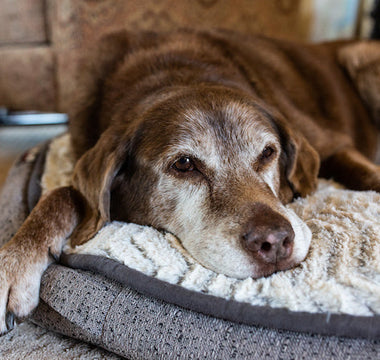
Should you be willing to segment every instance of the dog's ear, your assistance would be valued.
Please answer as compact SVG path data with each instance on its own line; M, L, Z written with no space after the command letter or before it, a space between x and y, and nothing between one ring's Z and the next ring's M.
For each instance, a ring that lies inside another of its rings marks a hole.
M358 91L361 97L368 107L376 124L377 124L380 129L380 41L362 41L349 44L342 47L338 50L338 60L342 66L346 69L351 79Z
M71 140L75 155L78 160L74 173L73 182L74 187L82 193L86 200L86 213L84 221L77 227L71 238L72 244L77 245L86 241L90 238L109 220L111 187L113 180L126 157L128 143L127 134L123 140L122 130L118 131L114 126L108 130L98 139L99 133L103 125L101 120L102 116L108 119L110 115L104 107L103 99L105 95L105 88L109 79L128 55L136 46L148 48L155 45L158 36L151 32L132 33L123 30L118 32L107 34L92 44L80 50L82 54L77 58L78 64L75 91L71 100L72 105L69 111Z
M70 101L71 106L68 110L70 121L70 128L71 140L76 158L79 158L74 171L73 182L74 187L81 192L86 200L85 219L78 225L71 238L72 245L77 245L90 239L109 219L110 188L113 178L118 170L120 149L113 148L112 135L105 132L98 141L103 92L107 78L117 69L118 65L126 55L131 47L130 34L125 31L121 31L104 36L97 41L81 49L77 57L77 75L75 81L75 93Z
M287 203L300 196L304 197L316 190L317 185L317 181L320 165L320 159L317 152L305 138L302 134L292 129L282 122L277 123L282 147L282 151L280 160L281 164L280 195L281 202Z
M113 141L117 135L110 133L115 129L109 129L103 133L97 144L85 153L76 164L72 181L74 187L84 196L86 204L84 220L79 224L71 237L71 244L75 246L85 242L91 238L103 227L106 222L110 221L110 205L112 184L118 172L128 156L128 140L122 136L118 136L118 141Z

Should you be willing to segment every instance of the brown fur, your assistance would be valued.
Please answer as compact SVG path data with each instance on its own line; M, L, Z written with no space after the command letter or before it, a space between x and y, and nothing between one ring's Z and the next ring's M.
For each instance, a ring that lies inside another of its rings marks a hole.
M108 36L86 52L80 71L80 80L71 118L70 130L77 160L72 188L58 189L40 202L11 242L1 249L0 332L6 331L5 314L11 312L24 317L37 303L39 278L49 262L49 252L59 256L64 241L71 233L73 245L87 241L108 221L115 219L151 225L168 230L187 239L188 234L218 231L216 239L236 239L237 258L248 259L247 251L253 251L252 276L262 276L294 266L300 261L288 258L273 260L271 254L257 255L255 237L259 232L268 245L275 236L271 223L276 219L289 247L283 254L293 251L293 237L289 219L282 215L284 205L295 197L308 195L315 189L318 174L334 178L351 189L380 191L380 169L370 161L375 157L380 106L378 73L380 68L380 44L373 42L340 42L316 45L303 45L260 37L248 37L225 31L196 32L180 31L174 34L139 33L134 35L122 32ZM220 245L212 241L194 244L184 239L184 245L190 252L196 248L199 259L213 266L212 253ZM180 172L174 165L178 159L180 146L201 151L193 160L196 171ZM184 222L182 217L188 210L182 197L191 192L201 215ZM26 300L20 293L25 286L33 288ZM37 280L31 286L22 275L26 272ZM251 158L245 152L249 147L258 152ZM214 167L207 163L214 155L218 166ZM270 180L267 174L277 174ZM243 262L240 274L245 274Z

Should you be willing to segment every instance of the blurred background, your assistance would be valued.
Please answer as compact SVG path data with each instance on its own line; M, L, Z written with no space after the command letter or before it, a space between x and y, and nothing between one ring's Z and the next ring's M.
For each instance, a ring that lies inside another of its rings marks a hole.
M75 73L77 64L76 57L82 45L116 29L173 30L179 27L191 27L202 28L221 27L251 34L259 34L299 41L322 41L340 38L368 37L378 35L379 29L375 19L379 13L379 0L190 0L0 0L0 107L16 110L35 110L55 112L66 112L75 93L76 85ZM0 123L0 186L10 165L18 155L26 149L65 130L65 126L5 126Z

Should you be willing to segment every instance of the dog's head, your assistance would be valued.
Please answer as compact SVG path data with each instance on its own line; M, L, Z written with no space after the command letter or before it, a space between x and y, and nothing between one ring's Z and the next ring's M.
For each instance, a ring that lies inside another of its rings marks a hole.
M162 93L148 102L144 101L132 115L119 103L117 110L109 115L115 123L105 131L95 146L82 156L75 169L74 184L87 199L89 206L87 219L79 228L76 236L85 241L109 220L121 220L150 225L170 232L177 236L190 254L203 265L217 272L238 278L266 276L276 271L293 267L306 257L311 238L310 230L297 217L283 206L297 196L305 196L315 188L319 162L316 152L300 134L288 128L281 116L256 99L236 89L229 89L219 86L202 86L194 88L182 88L170 93Z

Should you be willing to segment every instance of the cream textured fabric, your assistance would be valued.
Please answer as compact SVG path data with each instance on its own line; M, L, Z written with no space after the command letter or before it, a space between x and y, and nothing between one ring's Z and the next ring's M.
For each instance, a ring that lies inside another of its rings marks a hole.
M171 283L180 285L188 289L224 298L248 303L255 305L286 308L293 311L321 312L367 316L380 313L380 194L373 192L357 192L345 190L331 181L321 180L317 191L306 199L301 199L287 206L292 210L308 225L313 234L312 244L306 260L298 267L288 271L276 273L269 277L256 280L250 278L239 280L215 273L205 268L192 259L176 238L169 234L163 234L152 228L137 225L114 222L106 226L89 242L74 249L66 246L65 253L101 255L118 261L143 273ZM72 167L68 135L53 142L47 159L45 173L42 180L42 185L45 191L57 186L68 184Z

